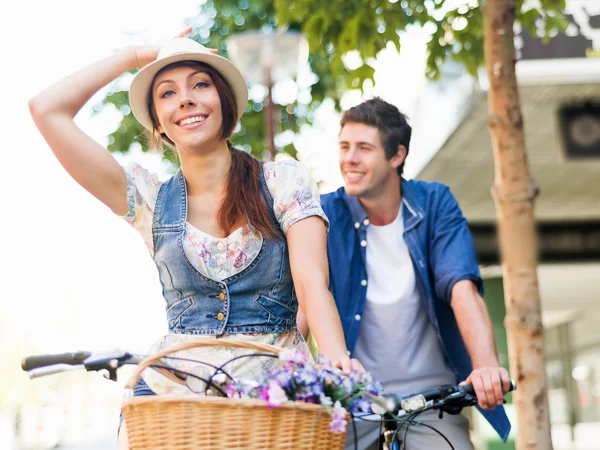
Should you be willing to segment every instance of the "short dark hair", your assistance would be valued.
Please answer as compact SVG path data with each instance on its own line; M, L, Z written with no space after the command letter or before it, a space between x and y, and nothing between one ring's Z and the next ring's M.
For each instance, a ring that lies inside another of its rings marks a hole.
M399 145L405 146L407 156L408 154L412 129L408 123L406 115L400 112L396 106L386 102L379 97L375 97L349 109L342 114L341 125L342 129L348 123L360 123L378 128L385 154L388 160L397 154ZM399 175L402 175L404 167L404 161L397 169Z

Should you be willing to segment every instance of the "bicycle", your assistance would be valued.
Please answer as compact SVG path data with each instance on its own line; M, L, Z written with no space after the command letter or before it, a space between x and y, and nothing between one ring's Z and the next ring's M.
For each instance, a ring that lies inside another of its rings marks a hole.
M266 401L253 398L226 398L225 381L232 378L224 368L227 363L237 359L254 356L277 358L281 348L270 345L223 339L205 339L181 343L149 356L137 355L119 350L97 353L84 351L72 353L33 356L23 359L22 366L32 379L68 371L81 370L105 372L105 378L116 381L118 369L126 365L137 365L136 369L127 382L126 389L133 390L145 368L155 369L175 383L187 386L193 392L202 392L207 395L161 395L139 396L124 400L121 410L126 424L130 449L156 449L187 450L191 448L202 450L218 448L242 448L252 450L309 448L342 450L346 434L330 432L331 415L325 413L322 405L300 402L285 402L276 408L270 408ZM194 347L211 347L246 348L259 353L239 356L220 366L216 366L192 359L171 356ZM184 371L169 365L169 361L186 361L212 368L210 376L199 375L196 370Z
M440 431L429 425L416 421L417 416L424 412L434 410L439 411L440 420L444 413L455 415L460 413L464 407L469 407L477 405L478 401L472 385L444 385L403 397L392 394L385 394L380 397L376 396L369 396L372 403L371 408L375 414L381 416L380 423L383 429L380 433L380 439L378 446L384 450L408 450L405 444L407 434L411 426L415 425L424 426L433 430L448 444L449 448L454 450L454 446ZM516 390L516 381L511 379L510 383L509 392ZM399 434L402 424L406 425L402 439Z
M130 379L126 387L133 389L143 370L149 367L159 371L173 381L182 384L188 383L190 378L200 380L225 395L218 381L214 379L218 374L229 376L221 367L211 366L215 370L211 378L204 378L192 373L182 372L169 366L167 362L169 354L198 345L239 346L264 351L253 356L277 357L279 348L267 345L224 340L215 342L209 341L182 344L149 357L116 350L102 353L83 352L67 353L55 355L42 355L25 358L22 363L23 370L27 371L32 379L44 376L72 370L105 371L105 377L116 382L118 369L125 365L138 365L137 369ZM477 400L472 386L445 385L405 397L385 394L381 397L367 394L365 396L371 403L371 408L374 414L381 417L375 420L382 425L382 449L387 450L404 450L406 438L410 425L417 424L416 417L425 411L437 410L441 413L459 414L463 407L476 406ZM295 437L285 437L283 444L276 444L276 448L286 448L288 444L295 449L303 435L314 434L315 420L319 422L317 433L325 436L328 430L326 420L319 421L322 415L319 406L312 404L300 404L286 404L282 414L289 415L287 423L291 423L297 432ZM197 416L205 416L210 408L225 406L233 400L217 397L202 397L200 402L209 408ZM138 407L147 403L161 403L161 407L176 407L181 398L167 399L153 398L137 398L136 402ZM329 440L325 449L343 448L343 438L338 437L333 440ZM128 429L135 438L135 427L140 425L142 434L147 430L138 421L132 420ZM136 409L136 404L124 404L124 415ZM435 430L448 444L451 449L455 448L442 433L426 424L420 424ZM308 419L292 414L299 411L310 412ZM254 420L250 415L244 417L237 413L235 420ZM368 420L373 414L365 416L353 415L354 419ZM402 424L407 424L403 437L398 434ZM203 436L188 436L186 440L203 439ZM214 448L209 446L201 447L199 442L194 442L194 448ZM515 381L511 380L510 391L516 389ZM263 404L253 404L251 408L261 407L265 409ZM274 434L269 432L269 439L278 439ZM149 448L146 438L141 448ZM148 421L157 420L162 418L154 416ZM202 424L195 424L196 429L202 429ZM302 448L316 448L311 444ZM214 416L210 426L215 427ZM258 448L267 448L263 442ZM177 420L184 420L180 414ZM251 403L257 401L251 400L244 400ZM303 428L301 422L308 426ZM226 430L231 433L231 427ZM312 430L307 433L305 429Z

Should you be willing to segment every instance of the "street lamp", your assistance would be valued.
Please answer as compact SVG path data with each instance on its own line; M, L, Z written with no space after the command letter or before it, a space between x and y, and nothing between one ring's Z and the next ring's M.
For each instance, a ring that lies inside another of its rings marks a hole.
M306 39L300 32L290 31L264 32L256 31L234 34L226 39L228 55L231 60L240 70L249 84L260 84L266 86L267 94L265 107L266 121L266 134L271 160L275 159L276 151L274 141L274 115L272 95L272 88L275 83L288 79L294 79L300 66L306 64L308 57L308 44Z

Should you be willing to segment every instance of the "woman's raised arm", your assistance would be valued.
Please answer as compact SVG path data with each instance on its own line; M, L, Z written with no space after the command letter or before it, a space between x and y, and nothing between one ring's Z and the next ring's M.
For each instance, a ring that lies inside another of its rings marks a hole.
M136 68L141 68L155 60L161 46L136 46L124 49L115 54L90 65L55 83L30 100L29 107L37 127L61 164L78 183L117 214L123 215L128 212L125 172L109 152L78 128L73 119L89 99L100 89L125 72ZM192 28L187 28L176 36L181 38L190 32Z
M70 75L47 88L29 101L29 108L37 127L63 167L84 188L118 214L122 215L128 212L125 172L109 152L87 135L72 120L88 100L101 88L115 79L123 73L136 67L136 49L131 47L86 67Z

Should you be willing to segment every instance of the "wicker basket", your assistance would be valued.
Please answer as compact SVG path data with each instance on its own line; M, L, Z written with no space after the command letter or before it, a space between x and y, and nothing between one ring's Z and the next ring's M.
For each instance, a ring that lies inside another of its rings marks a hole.
M329 432L329 424L332 418L324 406L299 402L288 402L278 408L268 408L265 401L250 399L234 399L206 396L139 396L123 402L122 411L128 434L129 448L133 450L140 449L198 450L231 449L259 450L272 449L295 449L340 450L344 448L345 434ZM279 347L242 341L220 340L201 340L179 344L151 356L140 363L126 385L130 390L136 385L143 370L161 358L176 352L196 347L211 346L247 348L277 354L281 351Z

